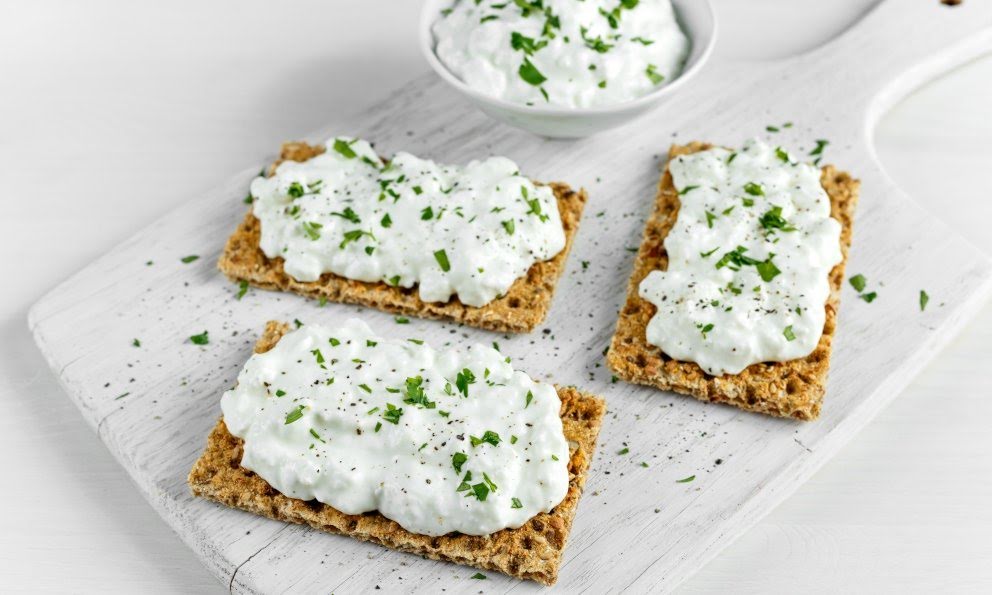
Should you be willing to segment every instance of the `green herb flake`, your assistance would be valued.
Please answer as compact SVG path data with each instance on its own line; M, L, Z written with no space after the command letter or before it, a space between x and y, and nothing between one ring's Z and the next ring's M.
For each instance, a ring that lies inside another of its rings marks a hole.
M511 500L511 508L515 509L519 509L523 507L522 503L518 498L514 497Z
M687 483L691 482L695 479L696 475L692 475L682 479L676 480L676 483Z
M292 410L286 415L284 425L290 424L302 418L303 414L304 405L299 405Z
M140 348L141 347L141 343L139 339L135 338L134 340L133 338L132 345L133 347Z
M857 274L849 278L849 282L852 287L859 293L865 290L866 284L866 278L861 274Z
M790 326L786 326L783 332L784 337L790 342L796 339L796 337L793 331L792 325L788 325Z
M513 235L515 230L515 224L513 220L506 220L502 221L502 225L508 234L509 235Z
M532 64L528 58L525 58L518 71L519 76L526 82L534 86L539 86L548 79Z
M617 454L620 455L625 455L629 454L630 450L628 447L624 447L624 448L618 451Z
M764 196L764 191L763 187L759 184L752 182L748 182L744 187L745 192L753 196Z
M527 394L525 398L525 408L529 407L529 406L533 400L534 396L531 390L528 390Z
M395 316L394 320L396 324L409 324L410 321L409 318L404 317L400 316Z
M925 290L920 290L919 295L919 301L920 311L923 312L926 308L929 301L929 296Z
M664 75L658 73L656 65L652 64L648 64L645 71L646 75L652 83L654 85L658 85L662 83L665 79Z
M452 455L452 465L456 472L460 474L464 463L468 461L468 456L462 452L457 452Z
M434 252L434 256L440 267L443 272L447 272L450 271L450 263L447 256L446 251L442 249Z
M338 216L358 225L361 221L359 217L355 211L351 207L347 207L341 212L331 212L330 214L333 216Z
M459 392L461 392L465 397L469 397L468 386L476 382L476 378L473 372L467 368L465 368L456 375L456 386Z
M877 297L877 293L873 291L874 292L864 293L859 296L867 303L872 303Z
M321 237L320 230L323 226L323 225L317 222L306 221L301 223L301 228L305 236L309 238L312 241L316 241Z
M246 295L249 288L249 283L245 280L241 280L238 285L239 285L239 289L235 296L236 300L240 300Z
M478 572L476 573L470 577L471 579L482 580L486 580L487 576L481 573Z
M180 259L182 263L187 264L191 263L199 259L199 255L190 255L184 257Z
M498 433L488 430L483 433L482 437L469 436L472 447L476 447L482 444L487 443L493 446L497 446L502 441Z
M398 425L399 420L403 413L403 409L395 406L387 402L386 409L382 414L382 418L386 421L395 425Z
M351 147L351 143L339 138L334 140L333 148L336 152L348 159L353 159L357 157L357 155Z
M204 330L201 334L190 336L189 339L193 344L200 345L205 345L209 343L208 331Z
M390 228L392 224L392 221L390 216L387 212L382 218L380 222L380 225L384 228Z

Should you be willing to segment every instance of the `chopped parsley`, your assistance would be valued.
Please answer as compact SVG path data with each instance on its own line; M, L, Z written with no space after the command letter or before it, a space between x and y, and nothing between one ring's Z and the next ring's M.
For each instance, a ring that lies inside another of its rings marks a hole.
M525 58L518 71L519 76L526 82L534 86L538 86L548 79L532 64L528 58Z
M921 312L925 310L927 305L929 301L929 296L925 290L920 290L919 297L919 304Z
M208 331L204 330L201 334L189 336L189 340L194 344L199 345L205 345L209 343Z
M132 342L132 346L139 348L141 347L141 343L139 339L135 338Z
M323 226L317 222L308 222L302 222L301 227L304 235L314 242L321 237L320 230Z
M384 228L390 228L392 224L392 221L390 216L387 212L382 218L380 222L380 225Z
M787 341L793 341L796 337L793 331L792 325L790 325L785 327L783 334Z
M338 153L348 159L353 159L357 157L357 155L350 145L355 141L348 142L341 139L336 139L333 145L333 149Z
M705 325L701 323L697 323L696 326L700 331L704 340L707 338L707 334L713 330L715 324L709 323L705 324Z
M487 443L497 447L501 440L500 436L495 432L488 430L483 433L482 437L469 436L472 447L476 447L484 443Z
M607 43L600 37L591 38L587 35L588 31L586 27L580 27L580 33L586 46L587 47L598 53L605 53L612 49L613 45Z
M759 184L752 182L748 182L744 187L745 192L753 196L764 196L764 191L763 187Z
M199 255L190 255L184 257L180 259L182 263L187 264L191 263L199 259Z
M653 64L649 64L646 68L645 72L647 76L654 86L664 82L665 76L657 72L657 67Z
M465 397L469 397L468 390L469 385L476 382L476 378L472 371L465 367L462 371L458 372L456 379L456 386L459 392L461 392Z
M422 386L423 380L421 376L406 378L403 402L407 404L411 404L421 408L432 409L436 408L436 403L428 399L425 391Z
M235 296L236 300L241 300L246 294L249 288L249 283L245 280L241 280L239 283L239 289Z
M456 472L460 474L464 463L468 461L468 456L462 452L457 452L452 455L452 465Z
M849 282L856 291L860 293L865 290L866 284L866 278L861 274L857 274L849 278Z
M529 389L525 398L525 408L529 407L529 406L533 400L533 394Z
M284 425L290 424L302 418L303 414L304 405L299 405L292 410L286 415Z
M549 42L546 40L535 41L535 39L523 35L517 32L511 32L511 46L514 50L523 51L526 55L530 55L546 46Z
M822 158L822 156L824 149L829 143L826 139L817 139L815 148L810 151L809 155L815 157L814 164L817 166Z
M682 479L676 480L676 483L687 483L691 482L695 479L695 475L692 475Z
M515 230L515 224L513 220L506 220L502 221L502 225L508 234L509 235L513 235Z
M450 263L447 255L444 249L434 252L434 256L440 267L443 272L447 272L450 271Z
M860 296L865 302L870 303L874 301L877 297L877 293L873 291L866 293L860 294Z
M398 425L399 420L403 413L403 409L395 406L387 402L386 406L386 410L382 414L382 418L386 421L395 425Z
M762 227L770 232L780 231L785 232L791 232L796 231L796 228L790 225L786 219L782 217L782 207L778 206L772 206L767 212L762 215L759 221Z
M518 498L514 497L511 500L511 508L515 509L519 509L523 507L522 503Z
M350 207L346 207L342 212L331 212L330 214L333 216L337 216L345 219L353 223L358 224L362 222L356 212Z
M482 580L486 580L487 576L481 573L478 572L476 573L470 577L471 579Z
M431 205L421 210L421 220L431 220L434 216L434 214Z
M302 197L306 192L302 184L294 181L290 185L287 190L287 194L292 198L296 199Z

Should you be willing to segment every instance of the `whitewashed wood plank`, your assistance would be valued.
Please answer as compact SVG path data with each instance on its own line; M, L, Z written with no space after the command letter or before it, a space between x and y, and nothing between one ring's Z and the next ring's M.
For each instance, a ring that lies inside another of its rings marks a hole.
M241 302L213 265L225 238L242 214L241 199L256 166L156 222L57 288L33 308L30 323L39 344L71 397L152 503L217 575L238 591L257 592L387 589L469 591L480 587L464 569L261 519L190 498L184 480L219 412L218 395L231 384L265 319L276 318L332 323L358 313L380 331L457 345L494 340L535 376L584 387L609 398L610 412L561 572L561 590L671 589L792 491L876 413L980 305L992 284L990 261L924 212L884 176L867 138L878 108L928 76L990 48L990 7L970 2L953 12L888 1L842 38L802 57L771 63L714 63L660 111L622 129L577 142L547 141L488 121L432 77L417 80L395 96L354 119L339 121L311 138L347 132L373 138L383 154L403 149L458 163L497 152L512 157L535 179L562 179L589 188L591 200L545 331L512 338L425 320L398 328L386 314L335 304L322 309L301 298L252 290ZM829 389L822 419L810 424L771 419L611 381L602 361L624 293L636 243L652 202L659 167L669 142L701 139L732 145L790 120L795 126L771 137L777 142L808 151L814 138L830 139L826 157L864 180L849 271L864 273L881 296L870 306L845 293ZM535 591L539 587L491 574L487 590ZM212 343L204 349L187 343L187 336L209 329ZM916 296L923 287L933 296L927 313L919 313ZM929 33L895 49L883 44L917 33ZM178 258L194 252L202 257L186 266ZM677 485L674 480L693 474L695 482ZM625 444L632 452L626 457L614 454Z

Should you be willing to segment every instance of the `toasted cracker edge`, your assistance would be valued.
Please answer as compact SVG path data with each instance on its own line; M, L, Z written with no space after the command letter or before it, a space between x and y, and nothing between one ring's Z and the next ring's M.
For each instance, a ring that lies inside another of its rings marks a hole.
M357 304L390 312L424 318L447 319L496 332L529 332L546 318L558 280L563 272L587 198L585 190L574 191L566 184L553 181L550 185L557 200L566 240L564 249L550 260L536 263L512 285L506 295L482 307L465 306L455 297L444 303L424 302L419 299L418 287L406 288L394 287L382 282L370 283L352 280L329 273L312 282L300 282L284 273L282 257L267 258L259 246L261 226L250 210L227 242L217 266L233 282L245 281L260 288L298 293L307 297L337 302ZM286 160L303 161L324 152L324 147L292 142L283 145L280 157L266 171L271 176L278 165Z
M811 420L818 418L826 385L833 337L836 329L837 310L851 240L853 221L860 183L848 174L828 165L821 168L821 183L831 200L831 214L842 224L841 245L843 260L830 271L831 292L825 305L826 317L823 334L817 346L809 356L791 361L753 364L739 374L715 377L707 374L695 363L674 360L646 341L646 325L656 310L655 306L638 296L638 286L651 270L667 268L668 261L663 242L676 220L680 202L667 164L677 156L709 149L714 145L696 142L685 145L672 145L666 165L659 182L655 208L645 227L643 238L629 282L627 299L621 311L607 357L608 364L621 379L693 396L704 401L728 403L743 409L781 417Z
M436 560L444 560L550 585L556 581L562 557L605 412L605 401L567 387L556 387L562 402L561 414L565 435L570 444L569 489L563 501L549 513L540 513L518 529L506 529L485 537L456 534L432 537L411 533L376 512L359 515L347 515L316 501L304 501L284 496L255 474L241 467L242 441L229 433L221 418L208 437L206 449L189 473L188 482L193 494L236 508L278 520L307 525L322 531L341 534ZM269 322L254 350L259 353L270 350L289 329L285 323Z

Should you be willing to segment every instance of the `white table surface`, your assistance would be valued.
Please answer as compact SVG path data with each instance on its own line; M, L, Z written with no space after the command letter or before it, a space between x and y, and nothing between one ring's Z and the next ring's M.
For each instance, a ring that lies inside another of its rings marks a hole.
M428 69L417 52L415 23L420 3L409 0L323 0L265 3L256 0L55 2L6 0L0 3L0 317L0 464L5 480L0 495L0 591L221 593L222 587L153 512L64 395L30 338L25 321L28 306L57 283L153 219L272 152L282 140L300 136L325 124L332 114L353 113ZM683 592L992 591L992 431L992 307L990 303L959 337L921 373L906 392L800 490L683 586ZM992 192L988 172L992 165L992 56L986 56L917 91L883 118L876 133L877 148L893 179L986 252L992 254ZM872 6L870 0L716 1L723 31L716 56L771 58L811 48L835 36Z

